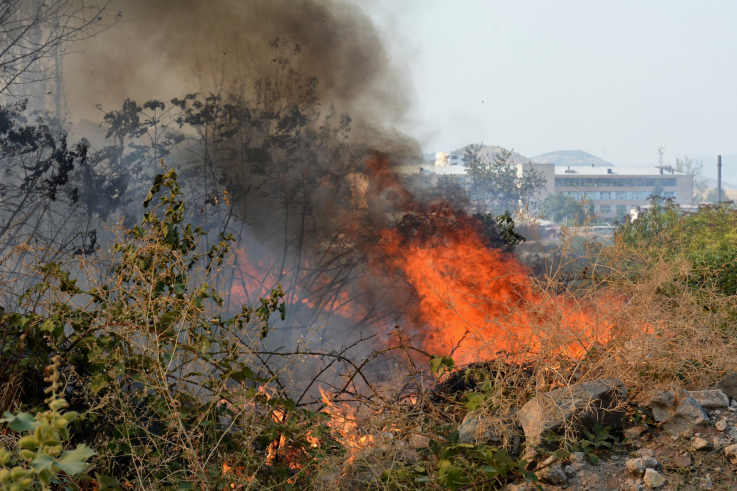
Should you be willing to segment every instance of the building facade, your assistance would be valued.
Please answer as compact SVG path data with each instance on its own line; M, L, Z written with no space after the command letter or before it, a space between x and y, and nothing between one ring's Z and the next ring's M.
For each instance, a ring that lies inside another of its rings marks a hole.
M658 191L663 198L670 199L680 205L691 205L693 193L693 176L672 171L664 172L662 168L650 167L620 167L610 168L582 167L568 168L556 167L554 192L559 192L578 200L592 201L596 215L604 219L621 220L634 208L649 204L648 198Z

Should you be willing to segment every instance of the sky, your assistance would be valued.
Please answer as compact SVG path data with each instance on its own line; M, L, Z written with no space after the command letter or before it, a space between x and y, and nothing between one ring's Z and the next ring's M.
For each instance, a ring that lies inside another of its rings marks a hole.
M474 142L500 145L530 157L556 150L584 150L620 166L657 165L659 147L664 147L666 163L686 154L696 158L737 153L737 1L703 0L365 0L360 3L386 36L388 47L412 80L414 106L400 127L420 141L425 152L450 151ZM728 178L737 177L737 164L723 169Z

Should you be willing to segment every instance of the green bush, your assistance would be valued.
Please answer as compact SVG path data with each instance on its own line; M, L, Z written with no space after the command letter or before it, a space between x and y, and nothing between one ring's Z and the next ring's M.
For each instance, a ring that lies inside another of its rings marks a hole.
M60 357L55 356L53 365L49 367L51 374L44 380L52 385L45 391L51 395L47 400L49 410L37 412L35 415L25 412L14 414L6 412L0 423L5 423L9 429L21 435L17 442L17 453L0 446L0 491L16 491L36 489L40 483L42 489L47 490L52 482L63 480L63 475L74 476L81 474L87 467L86 461L96 453L84 444L78 446L73 450L63 451L62 445L69 437L69 426L79 415L74 411L60 412L68 406L64 399L58 395L62 387L59 374Z

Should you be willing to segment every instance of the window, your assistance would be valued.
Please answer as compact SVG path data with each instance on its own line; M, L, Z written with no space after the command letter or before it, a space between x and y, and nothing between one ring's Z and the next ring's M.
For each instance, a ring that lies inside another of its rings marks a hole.
M663 197L666 198L676 198L676 192L674 191L666 191L663 193Z
M647 193L643 192L633 192L632 195L632 199L635 200L642 200L646 199L645 194Z
M616 205L616 214L618 218L624 217L625 214L626 216L626 205Z
M625 192L617 192L616 195L616 199L619 200L626 200L627 198L627 193Z
M624 178L614 175L610 177L588 177L566 178L555 178L555 187L647 187L652 188L658 184L663 187L675 187L677 184L677 178L654 178L650 177L638 178Z
M603 200L607 200L611 199L611 193L609 192L600 192L600 199Z
M608 214L611 213L611 206L609 205L601 205L600 208L600 213L604 214Z

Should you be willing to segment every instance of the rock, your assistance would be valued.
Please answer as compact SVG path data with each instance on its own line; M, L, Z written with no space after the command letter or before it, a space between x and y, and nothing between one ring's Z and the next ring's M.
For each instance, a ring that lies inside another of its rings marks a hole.
M526 437L528 446L539 446L547 434L563 432L567 425L574 424L589 428L596 420L605 426L618 425L625 413L619 406L627 397L626 390L622 381L618 379L601 379L593 381L576 384L539 395L528 402L518 411L517 416Z
M486 423L489 417L488 413L478 408L469 412L458 427L459 442L465 444L475 444L500 443L501 439L498 433L491 431L490 426Z
M732 439L736 441L737 441L737 429L732 428L727 431L728 436Z
M725 455L732 464L737 464L737 444L733 444L724 448L724 451Z
M629 427L624 431L625 437L629 440L633 440L639 437L644 433L648 431L647 426L638 426Z
M673 463L678 467L682 468L686 468L690 467L692 463L692 459L689 457L679 457L673 459Z
M658 422L665 421L674 415L677 407L677 402L676 395L670 391L659 391L652 395L650 399L646 405L652 410L653 418Z
M501 434L492 430L491 419L497 417L496 414L490 414L478 407L477 409L469 412L458 427L459 439L459 443L482 444L504 447L513 455L519 455L521 444L521 429L514 418L514 412L510 412L507 416L499 421L497 426L501 426L503 430Z
M729 400L726 394L722 390L716 389L715 390L689 391L689 395L695 399L704 409L712 409L725 408L729 406Z
M585 453L581 452L574 452L570 455L569 459L570 457L571 462L584 464L586 461Z
M664 424L664 428L672 435L679 435L687 431L691 430L696 426L705 424L709 422L709 416L705 411L693 397L687 397L681 401L674 415Z
M577 473L577 471L573 466L569 465L564 468L565 475L566 474L568 477L572 477L576 475Z
M720 382L716 384L715 389L719 389L723 391L728 397L734 400L737 400L737 371L724 377Z
M665 482L665 477L655 470L651 468L647 468L643 478L644 484L650 488L658 488L662 486Z
M585 468L587 464L586 461L586 455L582 452L573 452L569 458L571 462L571 466L577 471L579 471Z
M554 457L550 457L543 462L535 472L540 481L547 484L560 485L565 483L567 479L567 475L563 469L561 463Z
M627 460L625 464L627 469L630 474L636 477L642 477L648 468L656 469L659 463L655 458L651 457L641 457Z
M722 432L727 430L729 427L728 421L724 420L720 420L714 425L717 430Z
M654 453L652 449L646 448L642 448L634 452L636 455L642 457L654 457Z
M692 440L691 444L691 448L696 451L705 451L713 449L713 445L709 442L703 438L697 437Z

